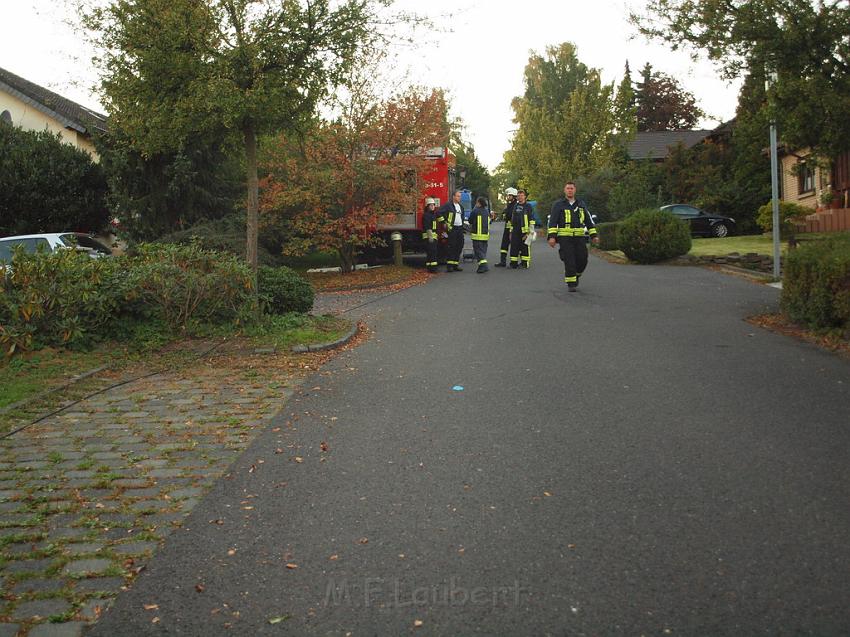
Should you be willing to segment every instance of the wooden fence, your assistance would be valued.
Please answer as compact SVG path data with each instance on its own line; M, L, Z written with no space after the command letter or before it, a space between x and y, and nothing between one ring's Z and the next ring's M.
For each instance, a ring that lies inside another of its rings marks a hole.
M807 216L804 222L797 225L798 231L802 233L817 232L823 233L828 232L850 231L850 208L837 208L820 211Z

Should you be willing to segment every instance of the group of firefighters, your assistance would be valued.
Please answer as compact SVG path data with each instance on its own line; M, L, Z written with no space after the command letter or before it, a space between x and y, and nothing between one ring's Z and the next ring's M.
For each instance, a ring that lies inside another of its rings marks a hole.
M464 231L468 230L472 238L474 257L478 265L477 274L489 271L486 255L489 238L489 224L500 216L488 210L486 198L478 197L468 219L464 221L460 190L456 190L450 201L438 208L436 200L427 197L423 214L423 237L426 241L427 251L426 265L429 272L437 272L443 251L447 272L461 271L460 262L464 244ZM564 187L564 196L553 204L548 221L547 239L550 247L558 246L565 270L565 282L572 293L577 290L579 278L587 266L588 256L586 234L594 244L599 243L594 221L585 202L576 198L576 185L570 180ZM509 187L505 192L507 204L500 217L505 224L500 247L500 261L495 267L509 267L513 269L528 269L531 265L531 245L536 235L534 214L526 190Z

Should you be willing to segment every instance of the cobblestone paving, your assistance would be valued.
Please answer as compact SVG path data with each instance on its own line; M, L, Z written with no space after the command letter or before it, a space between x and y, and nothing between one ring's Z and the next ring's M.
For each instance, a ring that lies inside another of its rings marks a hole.
M134 576L214 482L283 405L305 373L315 369L319 360L315 355L276 355L268 356L234 356L209 358L186 370L158 375L124 385L92 398L0 442L0 636L80 635L87 622L93 622Z

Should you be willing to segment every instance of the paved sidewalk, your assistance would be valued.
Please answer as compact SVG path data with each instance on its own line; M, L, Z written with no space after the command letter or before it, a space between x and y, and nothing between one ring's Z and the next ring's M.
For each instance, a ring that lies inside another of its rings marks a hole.
M320 356L279 354L262 356L211 357L181 371L157 375L125 385L82 402L49 419L0 441L0 637L19 635L81 635L85 623L93 621L130 582L211 485L277 413L304 376L320 365Z

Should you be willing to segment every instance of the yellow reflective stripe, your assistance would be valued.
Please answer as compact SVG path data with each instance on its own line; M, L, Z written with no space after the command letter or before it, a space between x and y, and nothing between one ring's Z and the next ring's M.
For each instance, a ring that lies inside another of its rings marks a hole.
M470 235L472 240L475 240L484 241L489 239L489 234L476 234L474 233Z
M574 228L568 227L566 228L558 228L557 231L558 236L584 236L584 228Z
M597 230L594 226L593 228L590 228L588 232L589 232L590 235L594 235L597 234Z
M577 277L573 276L574 277L565 277L565 282L569 283L572 282L577 282Z

